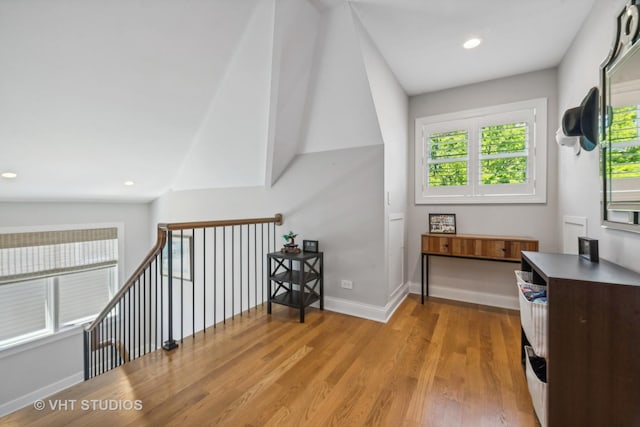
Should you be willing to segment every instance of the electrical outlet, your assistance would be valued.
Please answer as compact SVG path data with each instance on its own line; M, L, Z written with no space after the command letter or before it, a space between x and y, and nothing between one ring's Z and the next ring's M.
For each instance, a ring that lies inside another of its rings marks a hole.
M345 279L341 280L341 287L347 289L353 289L353 281L349 280L343 280Z

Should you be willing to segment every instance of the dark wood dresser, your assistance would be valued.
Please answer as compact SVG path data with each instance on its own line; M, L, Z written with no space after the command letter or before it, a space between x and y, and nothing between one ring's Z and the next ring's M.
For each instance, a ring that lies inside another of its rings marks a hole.
M552 427L577 426L640 426L640 274L605 260L593 263L577 255L524 252L522 254L522 270L532 272L532 283L547 285L548 309L548 353L546 365L548 400L547 425Z

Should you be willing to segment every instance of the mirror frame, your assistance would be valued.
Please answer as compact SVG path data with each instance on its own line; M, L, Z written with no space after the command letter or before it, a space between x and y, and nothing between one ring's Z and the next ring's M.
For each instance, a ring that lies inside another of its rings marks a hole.
M640 46L638 42L640 31L640 0L629 0L618 16L614 41L607 57L601 65L600 70L600 85L601 89L600 112L601 158L602 191L601 210L603 227L640 233L640 224L638 220L640 213L640 203L617 203L609 201L609 189L607 175L608 154L610 145L607 132L607 118L609 90L608 72L613 69L630 53L640 54ZM614 221L609 217L613 211L628 215L628 222Z

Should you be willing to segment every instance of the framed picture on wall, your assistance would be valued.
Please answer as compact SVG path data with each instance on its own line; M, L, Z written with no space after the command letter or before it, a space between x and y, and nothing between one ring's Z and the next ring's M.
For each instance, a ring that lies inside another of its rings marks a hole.
M186 236L174 235L172 237L172 274L173 278L180 279L187 281L192 281L193 261L193 237L190 235ZM163 250L162 257L162 274L167 277L169 269L168 244L166 244Z
M438 234L456 234L456 214L443 214L437 213L431 214L430 212L429 217L429 233Z

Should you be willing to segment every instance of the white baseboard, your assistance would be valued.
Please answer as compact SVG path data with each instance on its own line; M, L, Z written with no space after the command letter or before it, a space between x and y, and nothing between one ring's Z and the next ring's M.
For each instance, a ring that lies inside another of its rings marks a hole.
M516 296L510 296L460 289L429 285L429 295L435 297L490 306L509 309L519 310L519 303ZM410 285L410 292L416 294L420 294L421 288L419 283L412 282Z
M1 404L0 405L0 417L4 416L31 404L36 401L43 399L67 388L84 381L84 372L79 372L75 374L54 383L48 385L11 401Z
M325 296L324 301L324 305L326 310L332 311L367 319L383 323L387 323L395 311L409 293L409 284L407 283L398 288L392 295L389 302L384 306L378 306L340 298Z

